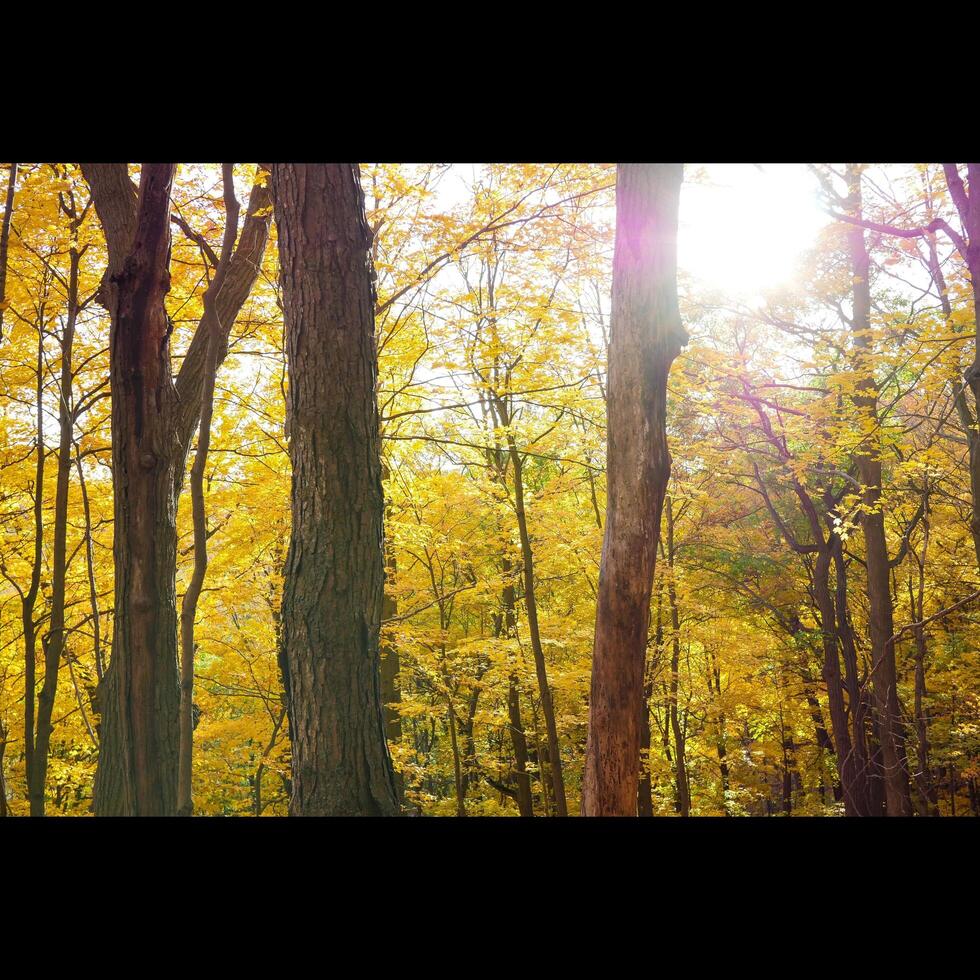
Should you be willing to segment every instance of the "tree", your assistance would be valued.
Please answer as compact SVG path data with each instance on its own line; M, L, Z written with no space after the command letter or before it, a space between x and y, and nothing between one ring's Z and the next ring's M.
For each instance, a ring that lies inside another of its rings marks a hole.
M688 338L680 322L676 284L676 236L682 165L621 165L618 169L616 246L613 267L613 303L610 333L608 396L608 498L598 599L583 796L584 815L636 815L646 645L661 514L671 465L666 432L666 386L669 367Z
M288 699L292 738L293 793L289 811L295 815L392 815L398 812L392 768L385 740L380 689L379 643L384 569L382 538L383 508L378 408L376 401L377 355L374 328L375 295L370 254L371 241L356 164L275 164L272 178L280 254L285 336L289 363L289 449L293 472L291 500L293 518L282 605L282 649L288 675Z
M199 419L209 333L199 325L175 382L170 361L171 320L164 303L170 287L171 208L170 195L176 164L144 164L137 197L125 164L83 164L106 239L109 261L99 300L109 310L113 432L115 601L112 658L101 687L103 733L95 791L95 811L101 815L170 815L177 809L179 679L177 669L176 557L176 517L186 458ZM268 194L260 177L250 199L249 214L216 307L224 342L257 274L268 231ZM219 346L219 364L225 351Z

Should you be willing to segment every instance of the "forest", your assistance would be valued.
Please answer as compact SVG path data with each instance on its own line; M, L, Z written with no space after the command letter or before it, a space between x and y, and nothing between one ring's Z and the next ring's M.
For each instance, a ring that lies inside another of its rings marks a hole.
M0 175L0 816L980 817L980 333L980 164L665 164L6 163Z

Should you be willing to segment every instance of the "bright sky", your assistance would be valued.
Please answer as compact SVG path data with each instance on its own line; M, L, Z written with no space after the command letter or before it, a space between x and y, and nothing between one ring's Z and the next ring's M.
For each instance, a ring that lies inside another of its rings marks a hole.
M805 164L686 164L680 205L678 255L680 269L694 277L706 289L719 291L736 300L751 301L763 291L791 280L799 257L814 243L818 230L831 220L820 208L816 195L818 184ZM477 168L467 165L453 165L453 178L443 183L438 193L447 207L464 198L466 182L471 180ZM707 177L707 181L700 180L699 173Z
M819 207L816 193L818 184L804 164L695 164L687 165L680 203L678 257L679 267L707 287L745 300L791 279L801 254L812 245L820 228L831 220ZM694 173L703 168L709 182L693 183Z

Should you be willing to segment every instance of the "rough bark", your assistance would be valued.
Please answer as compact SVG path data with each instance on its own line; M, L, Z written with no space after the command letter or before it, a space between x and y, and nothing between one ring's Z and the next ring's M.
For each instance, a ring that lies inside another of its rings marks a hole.
M671 463L666 439L666 384L670 365L687 338L680 321L676 288L676 235L682 165L619 165L616 194L617 206L608 387L608 499L600 575L583 794L584 815L636 815L645 655L659 527Z
M102 738L94 791L94 805L97 815L172 815L176 807L179 683L177 670L176 563L176 510L173 491L182 459L175 429L177 398L171 375L169 341L171 327L164 304L169 289L170 193L176 164L143 164L137 200L125 164L82 165L108 245L109 261L99 299L110 312L115 591L112 658L101 686Z
M379 640L383 586L383 522L379 422L375 391L377 369L371 241L356 164L275 164L272 171L290 382L288 400L292 478L292 527L282 603L283 651L289 675L289 711L292 725L293 815L393 815L398 812L392 768L385 741L380 684Z
M188 451L200 414L208 331L199 324L175 384L171 372L169 349L170 324L163 304L169 287L170 191L175 165L143 165L139 195L129 178L127 164L81 164L106 238L109 262L98 299L110 311L114 496L114 546L115 584L112 660L99 687L103 730L93 803L97 814L116 815L172 814L175 810L178 762L178 701L176 585L176 515ZM247 219L216 306L222 334L218 348L219 365L227 350L228 333L257 276L268 235L270 191L260 176L252 190Z

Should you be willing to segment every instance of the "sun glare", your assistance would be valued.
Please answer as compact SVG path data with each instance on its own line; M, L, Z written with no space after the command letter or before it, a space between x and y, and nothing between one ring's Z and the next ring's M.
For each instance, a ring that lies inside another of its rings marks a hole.
M803 164L712 164L703 166L689 165L682 191L679 220L678 262L681 271L694 277L701 286L746 300L791 279L801 254L813 243L818 230L830 220L820 209L816 196L816 182ZM699 171L705 180L694 180Z

